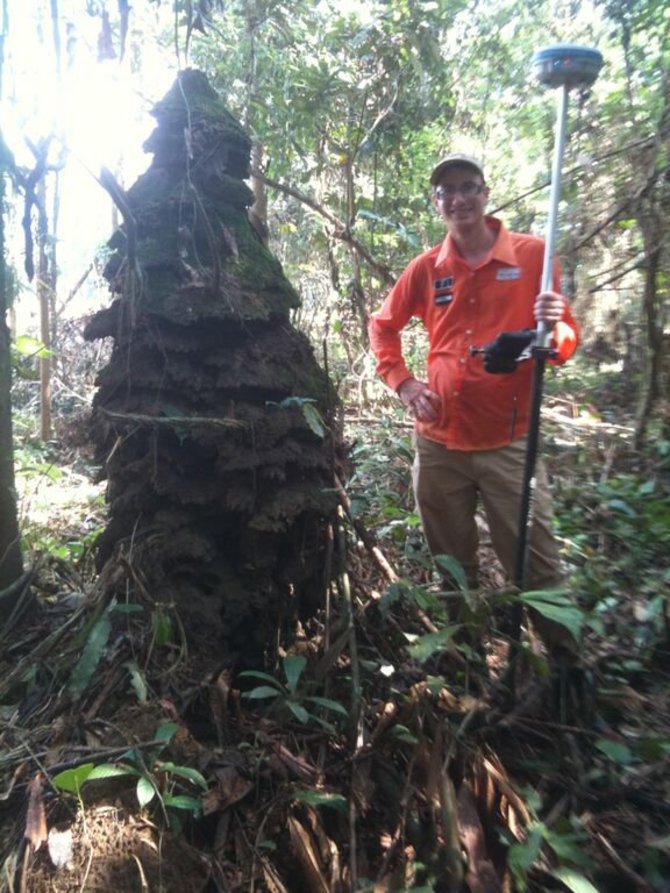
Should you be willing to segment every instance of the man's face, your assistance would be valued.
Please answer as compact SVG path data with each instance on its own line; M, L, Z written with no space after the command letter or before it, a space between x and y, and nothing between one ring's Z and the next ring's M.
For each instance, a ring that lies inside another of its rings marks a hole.
M465 166L452 166L442 174L433 194L433 201L441 215L450 229L470 229L482 220L489 194L480 174L475 169Z

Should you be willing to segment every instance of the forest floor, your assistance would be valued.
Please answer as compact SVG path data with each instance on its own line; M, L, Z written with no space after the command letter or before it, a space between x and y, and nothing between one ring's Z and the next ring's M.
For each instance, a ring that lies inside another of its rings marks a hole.
M95 537L104 523L104 503L76 431L86 420L63 422L55 449L25 445L21 454L22 528L31 559L24 584L24 615L4 629L0 651L0 880L6 893L262 891L321 893L328 891L545 891L665 893L670 890L670 690L667 548L670 543L670 481L667 446L657 441L646 456L631 452L629 429L605 383L591 403L581 393L546 400L544 429L556 503L557 530L570 571L570 596L532 602L581 638L579 666L555 665L531 630L526 630L511 689L503 674L510 654L510 618L518 598L506 589L482 524L483 589L469 594L470 620L458 629L448 618L448 600L465 595L458 569L448 566L454 589L439 584L423 545L411 497L409 428L397 415L369 411L347 421L354 468L333 533L335 556L345 557L318 617L298 625L291 639L279 641L277 664L241 679L217 655L188 648L176 610L148 594L142 603L108 600L110 565L97 575L91 562Z

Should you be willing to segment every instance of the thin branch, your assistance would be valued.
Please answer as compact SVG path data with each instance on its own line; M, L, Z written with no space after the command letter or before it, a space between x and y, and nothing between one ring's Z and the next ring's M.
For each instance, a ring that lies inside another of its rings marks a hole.
M247 423L237 419L205 417L185 417L179 416L171 417L163 416L159 417L135 413L129 413L115 412L98 407L96 411L114 420L135 422L160 427L199 427L205 425L210 425L216 427L233 427L237 428L246 427Z
M137 223L129 205L127 195L109 169L102 166L97 182L106 190L121 213L125 224L127 244L126 255L130 269L135 269L137 230Z
M251 174L256 177L266 185L294 198L314 211L334 226L333 236L338 239L349 244L388 285L393 285L396 279L388 268L374 259L367 249L352 235L344 223L324 206L294 188L266 177L259 169L252 169Z

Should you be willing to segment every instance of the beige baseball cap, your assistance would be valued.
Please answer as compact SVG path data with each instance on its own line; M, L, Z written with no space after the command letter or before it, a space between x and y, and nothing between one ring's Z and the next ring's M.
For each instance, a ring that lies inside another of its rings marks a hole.
M451 166L469 167L475 170L481 177L485 183L485 177L482 165L475 157L462 153L451 153L443 158L436 166L433 170L430 177L430 183L433 187L437 185L442 174Z

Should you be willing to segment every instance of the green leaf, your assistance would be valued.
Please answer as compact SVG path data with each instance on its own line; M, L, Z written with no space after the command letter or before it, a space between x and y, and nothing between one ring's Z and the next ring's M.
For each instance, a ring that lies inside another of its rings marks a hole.
M196 798L190 797L186 795L167 795L163 797L164 806L179 809L188 810L198 814L202 809L202 803Z
M171 774L185 779L197 785L206 791L209 788L207 782L201 773L192 767L176 765L171 762L160 763L160 768L164 771Z
M109 609L106 609L98 621L93 625L80 658L72 672L69 684L70 691L76 698L85 691L96 669L108 642L111 630L111 625L109 615Z
M338 713L345 716L349 716L349 711L340 703L331 699L318 696L308 696L305 700L312 702L324 708Z
M94 767L87 777L86 781L101 780L115 777L130 776L137 776L139 773L132 767L122 764L101 764Z
M437 555L434 562L453 579L457 587L461 592L466 593L469 589L466 574L461 564L452 555Z
M125 663L124 666L129 672L132 687L137 697L140 702L145 702L147 698L147 686L144 677L135 661L132 660Z
M303 656L288 656L283 659L283 668L287 683L288 690L292 696L296 694L299 681L307 663L307 659Z
M162 646L171 642L173 638L172 631L172 621L169 615L159 609L152 614L152 626L155 641L157 645Z
M266 673L259 671L250 670L248 671L244 671L238 674L240 678L245 677L258 679L268 683L277 689L280 694L285 694L284 686L274 677Z
M274 698L282 696L285 693L270 686L258 686L250 691L242 693L242 697L250 699L257 699Z
M94 763L86 763L74 768L62 771L52 778L52 783L60 790L71 793L77 794L94 769Z
M143 776L138 779L136 790L137 797L140 808L143 808L149 804L154 798L157 792L155 787L151 780L145 776Z
M325 430L322 417L317 408L312 403L304 403L302 406L302 413L308 425L313 433L320 438L323 438L325 434Z
M639 739L636 750L640 757L649 762L663 759L666 755L670 755L670 738L659 736L647 736Z
M544 591L540 590L519 594L518 599L531 608L535 610L544 617L559 624L568 630L576 641L580 641L581 631L584 623L585 613L573 603L570 597L566 592L559 590Z
M401 741L412 744L417 744L419 740L406 726L399 724L394 726L392 731L393 735Z
M260 849L271 851L277 851L277 845L275 841L269 840L263 840L256 845Z
M18 335L15 340L13 346L16 352L22 356L28 356L42 358L54 357L54 352L46 347L44 343L32 337L25 335Z
M294 800L316 807L328 807L346 815L348 809L346 800L342 795L328 792L322 792L305 789L296 789L293 793Z
M418 638L414 643L409 646L409 652L413 658L422 663L438 652L448 649L451 645L451 641L459 626L454 624L434 633L429 633Z
M619 742L614 741L607 739L598 739L595 743L596 748L609 759L618 764L624 766L628 765L633 761L633 756L632 752L628 746Z
M539 855L542 843L544 827L541 823L536 823L528 826L526 840L511 845L508 852L508 865L514 874L520 888L526 889L525 879L529 869L533 866Z
M154 735L154 740L168 743L178 731L179 727L178 723L172 722L167 722L158 727Z
M609 508L624 514L628 517L633 518L637 518L637 513L628 503L621 499L617 498L609 500L608 505Z
M293 714L301 723L306 724L310 721L310 715L306 709L301 705L291 701L287 701L287 706Z
M562 867L553 871L553 876L560 881L574 893L600 893L587 878L570 868L566 867Z

